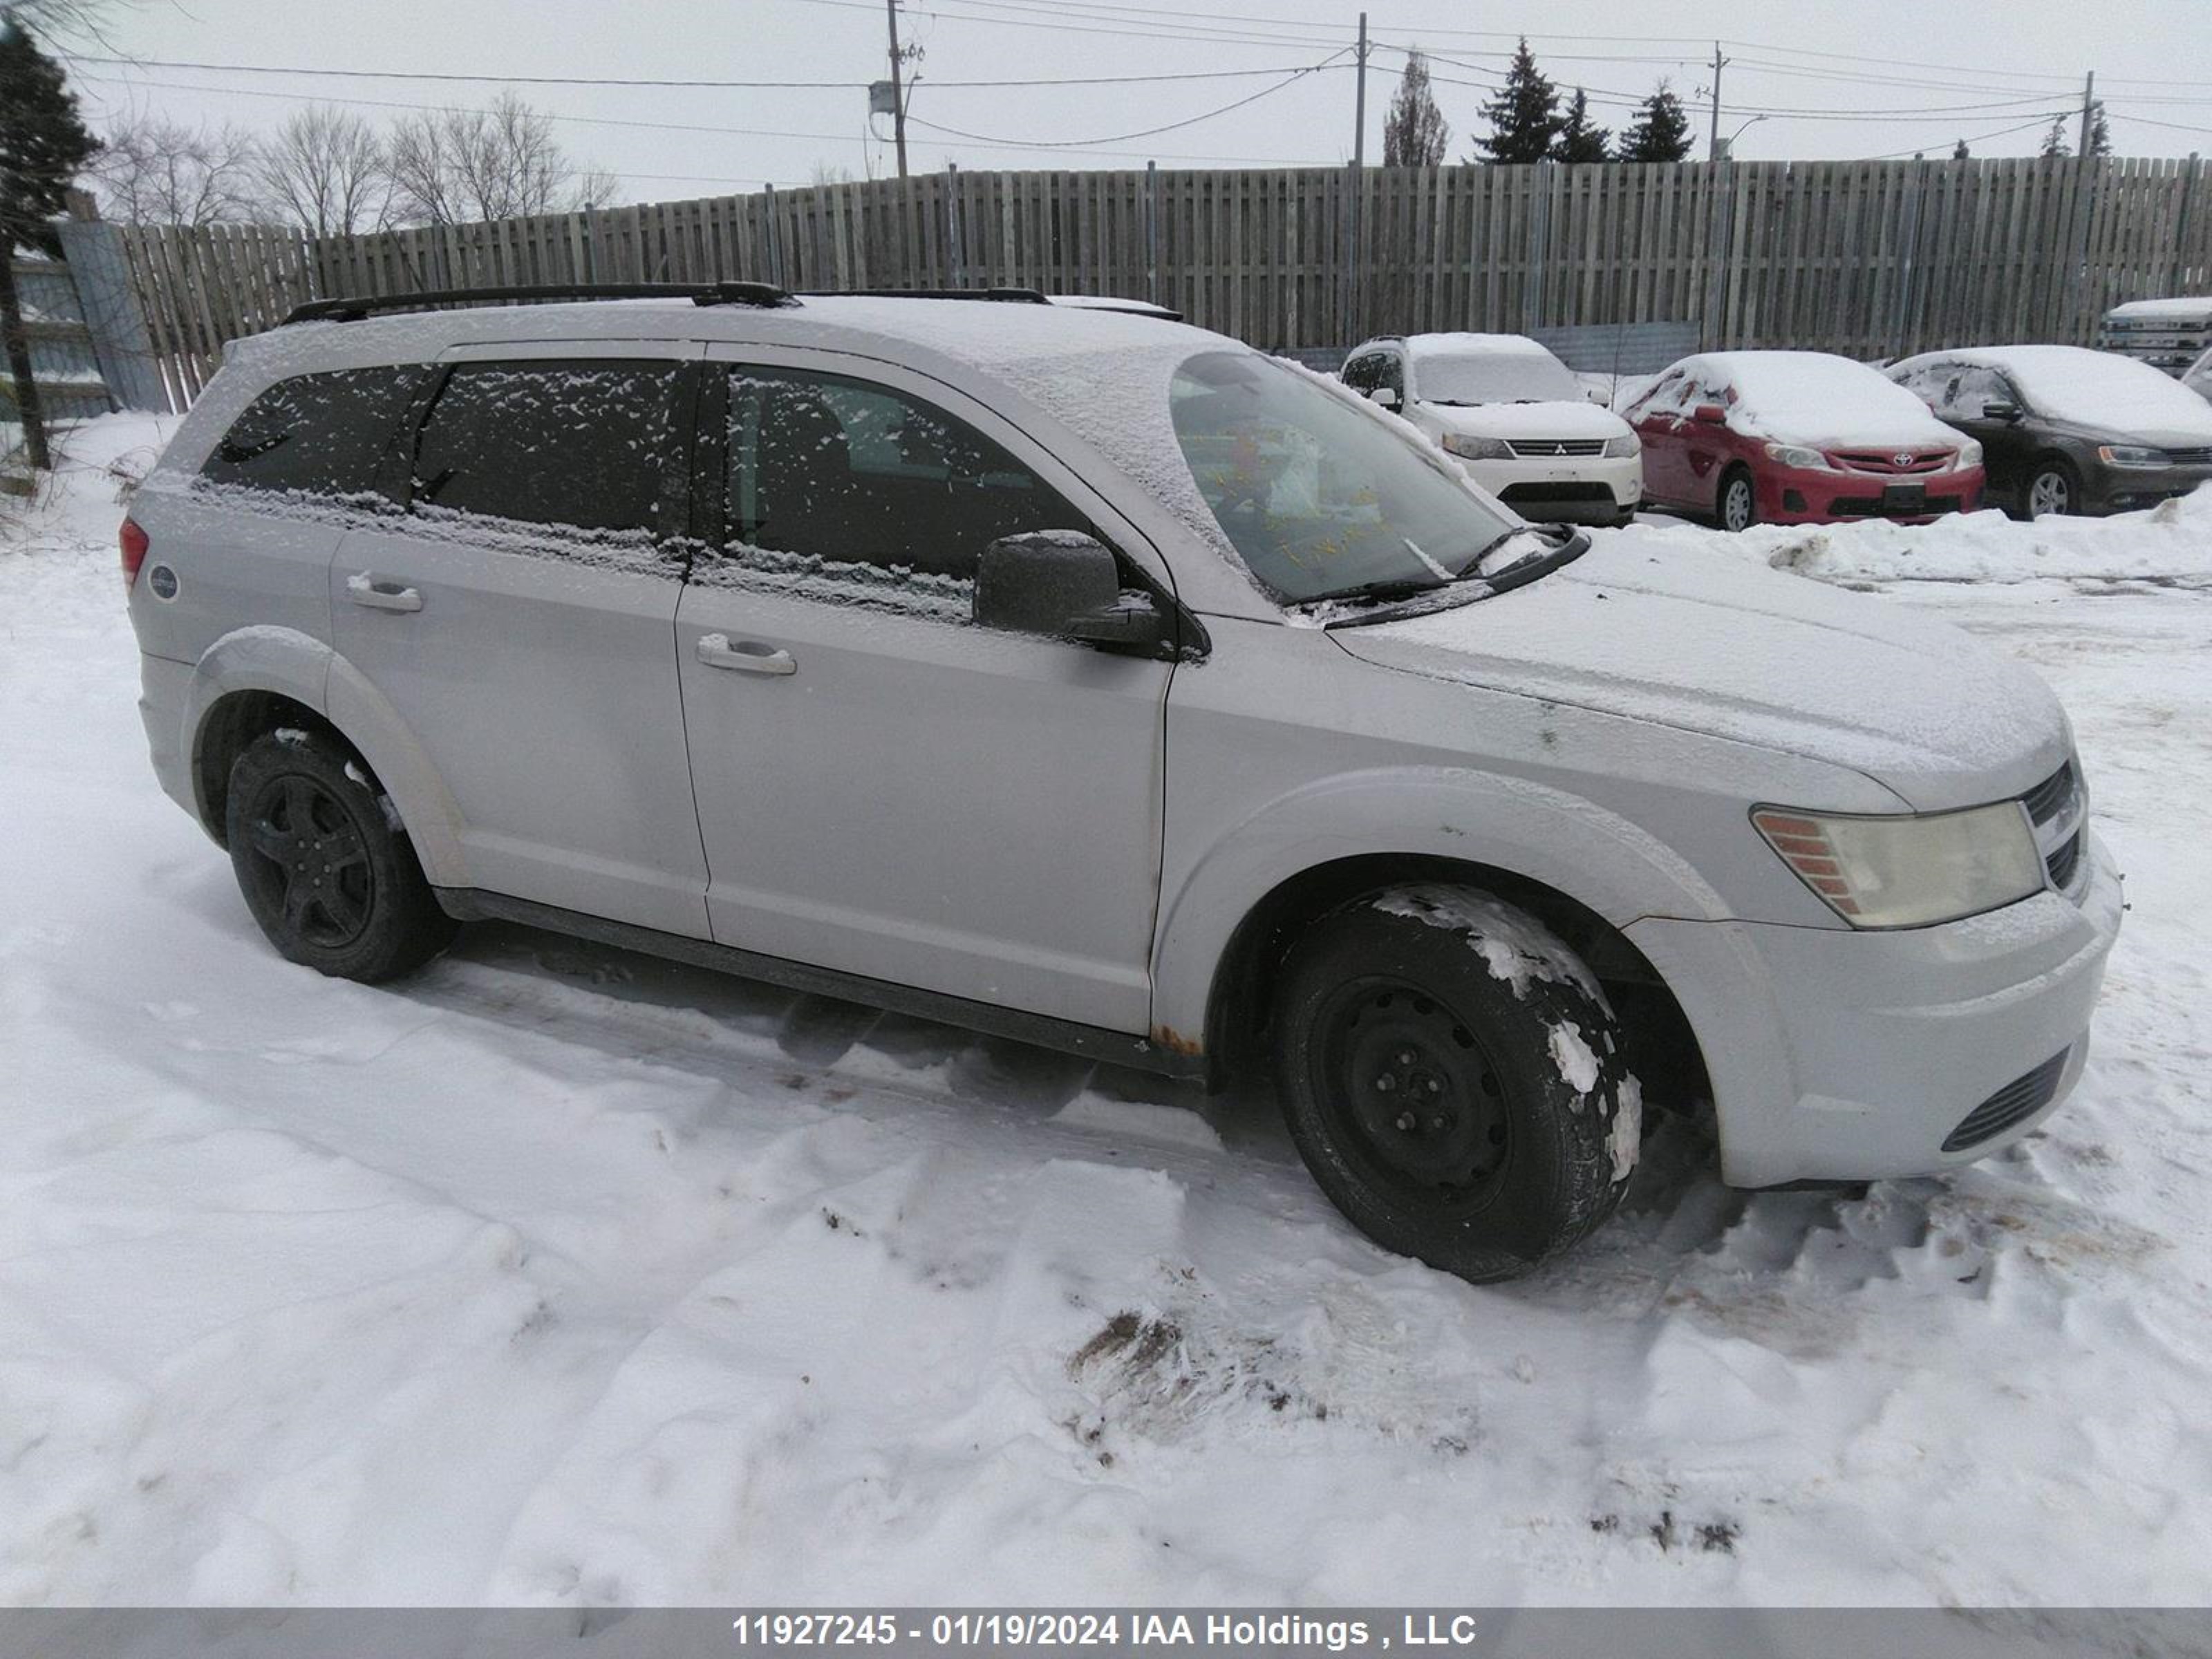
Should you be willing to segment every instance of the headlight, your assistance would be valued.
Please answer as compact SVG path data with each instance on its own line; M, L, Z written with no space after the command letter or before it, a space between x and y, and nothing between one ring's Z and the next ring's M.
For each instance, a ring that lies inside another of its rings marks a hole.
M1984 447L1978 441L1968 441L1961 445L1954 455L1953 465L1954 469L1960 470L1980 465L1984 459Z
M1825 456L1817 450L1802 447L1768 442L1764 445L1765 453L1771 459L1786 466L1804 469L1829 470L1829 465Z
M1640 440L1633 431L1607 440L1603 453L1607 459L1624 459L1635 457L1640 453Z
M1512 459L1512 450L1505 441L1495 438L1446 434L1441 440L1442 447L1448 453L1459 458L1486 460Z
M2024 806L2011 801L1956 811L1923 816L1870 817L1827 816L1768 806L1753 810L1753 823L1778 855L1830 908L1857 928L1896 928L1957 920L2016 902L2045 887L2046 875Z
M2096 453L2101 460L2115 467L2135 469L2154 469L2167 467L2172 465L2171 458L2164 452L2154 448L2128 446L2100 446Z

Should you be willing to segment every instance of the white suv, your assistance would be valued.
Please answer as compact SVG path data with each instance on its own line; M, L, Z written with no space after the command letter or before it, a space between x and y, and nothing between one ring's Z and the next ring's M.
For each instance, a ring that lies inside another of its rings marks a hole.
M1395 410L1455 458L1474 480L1528 520L1618 526L1632 517L1644 496L1639 439L1625 420L1588 399L1571 371L1543 345L1524 336L1451 332L1377 338L1353 349L1340 373L1345 384L1384 408Z
M1941 624L1790 576L1690 564L1523 526L1396 422L1328 382L1213 334L1150 318L992 299L792 296L729 284L663 297L368 315L403 302L334 302L234 349L132 503L121 532L152 758L163 787L228 849L250 911L279 951L323 972L377 980L423 963L466 918L512 919L1208 1082L1268 1060L1298 1147L1334 1200L1383 1244L1478 1279L1516 1273L1583 1237L1613 1209L1636 1162L1644 1099L1715 1107L1723 1173L1738 1185L1890 1176L1970 1161L2027 1131L2075 1078L2121 894L2092 835L2065 716L2034 675Z

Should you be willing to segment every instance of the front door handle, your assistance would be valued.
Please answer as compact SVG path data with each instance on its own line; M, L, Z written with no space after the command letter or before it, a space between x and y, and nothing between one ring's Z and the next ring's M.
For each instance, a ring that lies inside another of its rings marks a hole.
M697 660L708 666L764 675L786 676L796 673L796 662L789 652L757 641L731 641L726 634L712 633L702 635L696 644Z
M349 576L347 580L347 591L352 602L367 607L405 612L420 611L424 603L418 590L377 577L364 571Z

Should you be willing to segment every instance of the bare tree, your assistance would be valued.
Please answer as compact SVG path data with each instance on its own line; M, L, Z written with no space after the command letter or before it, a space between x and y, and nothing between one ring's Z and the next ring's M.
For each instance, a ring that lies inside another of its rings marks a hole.
M586 201L601 202L612 187L610 175L584 167L566 152L554 136L551 118L507 91L490 108L427 111L398 122L390 139L390 163L402 220L446 224L570 210Z
M367 120L333 106L312 106L290 116L257 150L252 170L264 211L317 236L351 234L386 228L393 212L395 191L386 140Z
M252 216L255 143L250 134L233 125L192 127L139 113L109 129L103 150L88 168L106 217L125 222L196 226L244 220Z
M31 35L57 43L90 43L112 52L115 45L105 30L117 3L129 9L137 0L9 0L0 10L10 15Z
M1426 59L1419 50L1409 51L1402 78L1389 106L1384 131L1384 165L1388 167L1434 167L1444 161L1450 131L1432 96Z

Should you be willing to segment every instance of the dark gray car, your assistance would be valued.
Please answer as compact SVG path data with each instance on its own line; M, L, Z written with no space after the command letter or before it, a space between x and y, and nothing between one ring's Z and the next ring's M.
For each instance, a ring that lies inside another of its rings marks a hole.
M1915 356L1891 367L1890 376L1924 399L1938 417L1983 443L1987 478L1985 501L2023 516L2110 513L2150 507L2212 480L2212 405L2157 368L2115 354L2067 346L2029 345L1958 349Z

